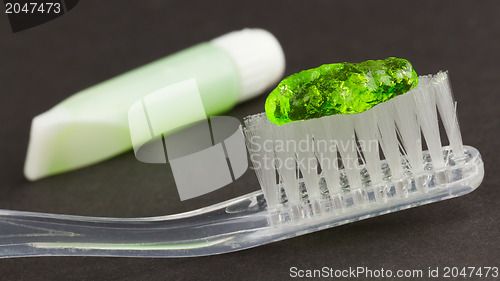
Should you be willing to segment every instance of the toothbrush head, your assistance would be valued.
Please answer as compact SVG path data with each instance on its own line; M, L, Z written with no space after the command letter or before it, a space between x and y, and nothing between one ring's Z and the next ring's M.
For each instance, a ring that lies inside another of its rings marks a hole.
M300 220L328 216L334 217L351 215L371 209L381 213L393 206L401 206L427 201L438 192L449 192L449 188L465 180L469 186L477 186L483 178L482 163L476 149L464 148L456 116L456 109L446 71L435 75L421 76L419 85L406 93L397 96L360 113L347 115L330 115L319 118L292 122L282 125L276 125L263 113L247 117L245 121L245 132L250 156L274 223ZM439 129L438 112L443 123L450 145L442 147ZM425 145L428 150L423 152Z

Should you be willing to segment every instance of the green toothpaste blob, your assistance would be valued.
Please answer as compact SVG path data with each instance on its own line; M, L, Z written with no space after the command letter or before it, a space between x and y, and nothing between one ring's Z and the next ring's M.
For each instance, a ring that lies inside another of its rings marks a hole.
M418 77L409 61L399 58L391 57L384 60L370 60L359 63L341 63L327 64L291 75L280 82L276 89L271 92L266 101L265 109L268 119L275 124L280 125L300 120L304 120L339 114L356 114L369 109L378 104L402 94L416 87L418 83Z

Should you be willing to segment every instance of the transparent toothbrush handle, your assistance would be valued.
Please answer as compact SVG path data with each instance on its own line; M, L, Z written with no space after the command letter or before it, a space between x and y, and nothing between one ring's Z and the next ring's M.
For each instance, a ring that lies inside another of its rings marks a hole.
M261 192L254 193L206 208L190 212L168 216L130 219L87 217L0 210L0 258L32 256L119 256L142 257L175 257L207 255L233 251L237 248L241 248L241 240L248 241L247 237L260 228L269 226L267 222L267 213L264 209Z

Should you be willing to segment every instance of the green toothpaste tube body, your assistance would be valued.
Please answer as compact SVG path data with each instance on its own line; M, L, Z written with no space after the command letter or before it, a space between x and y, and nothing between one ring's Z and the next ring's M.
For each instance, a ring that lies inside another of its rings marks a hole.
M132 148L127 113L132 104L151 93L178 82L190 79L195 79L205 111L208 116L222 113L230 109L235 105L258 95L278 82L284 71L284 55L280 45L274 36L265 30L257 29L246 29L225 34L208 42L202 43L133 70L74 94L48 111L35 117L32 122L29 145L24 170L27 179L33 180L87 166L115 156ZM171 101L189 105L189 101L182 101L183 97L178 95ZM176 120L178 124L184 120Z

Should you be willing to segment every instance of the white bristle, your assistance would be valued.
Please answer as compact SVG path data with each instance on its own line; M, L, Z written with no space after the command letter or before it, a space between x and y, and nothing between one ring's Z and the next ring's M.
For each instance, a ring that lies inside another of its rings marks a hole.
M294 145L297 141L293 138L294 135L292 123L280 126L273 126L272 132L275 140L275 153L277 169L279 174L287 197L290 204L300 204L301 198L301 193L299 187L298 173L295 152L293 149Z
M353 117L346 115L335 115L326 117L331 123L331 127L337 148L340 154L341 158L350 188L357 188L361 187L360 168L358 157L357 145L355 139Z
M424 76L419 79L419 86L412 90L412 93L415 99L419 124L423 133L433 164L435 168L442 168L445 164L443 157L439 128L435 98L435 92L431 84L431 77Z
M331 125L328 118L322 118L315 120L314 125L315 136L315 141L318 158L326 184L330 194L336 194L341 192L340 185L340 177L338 168L337 149L336 145L332 145L332 140L334 140L333 134L333 130L331 130Z
M380 136L379 141L384 155L390 168L392 177L398 179L402 177L403 173L403 169L401 161L401 156L399 146L399 142L397 138L396 126L395 121L392 103L390 101L377 105L374 109L374 113L378 128L380 132Z
M437 104L444 127L453 152L456 158L464 158L464 153L462 139L459 127L456 111L456 103L454 102L448 77L447 72L440 72L433 77L433 84L435 88Z
M422 146L420 128L417 123L416 106L412 91L403 95L396 97L392 102L395 113L395 118L398 130L400 134L404 148L405 154L411 167L413 173L418 174L423 171Z
M295 219L302 215L306 216L329 210L391 198L400 193L403 197L416 190L425 192L424 185L440 183L447 179L432 174L446 167L439 129L438 109L449 139L454 159L464 156L464 152L456 116L456 111L446 73L442 72L433 77L425 76L419 78L419 85L407 93L380 104L362 113L350 115L336 115L303 121L292 122L279 126L270 122L264 113L252 116L245 119L247 143L253 165L270 209L277 209L281 205L295 208L290 218ZM428 148L428 152L423 152L422 133ZM304 208L298 212L296 207L310 204L311 208ZM379 144L382 149L385 165L380 157ZM278 174L280 184L276 184ZM286 204L281 197L286 196ZM284 191L282 195L281 185Z
M272 136L269 128L271 123L265 115L266 114L256 114L248 117L245 121L245 126L244 131L247 145L251 161L257 176L260 185L266 198L268 207L271 209L275 209L281 203L281 193L276 181L276 169L274 163L274 149L266 149L266 146L273 146L268 142L272 141Z
M354 115L354 121L355 131L358 138L363 155L367 170L370 176L371 182L374 184L380 184L382 181L382 177L380 161L380 156L378 138L378 130L374 114L374 110L371 109L359 114Z
M321 198L321 191L319 186L318 163L315 153L314 145L314 133L311 129L310 124L312 120L293 122L294 130L294 139L298 140L296 152L298 167L302 174L307 192L310 198Z

